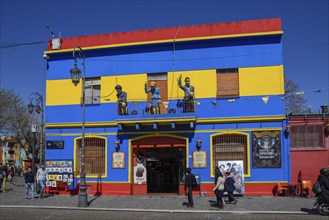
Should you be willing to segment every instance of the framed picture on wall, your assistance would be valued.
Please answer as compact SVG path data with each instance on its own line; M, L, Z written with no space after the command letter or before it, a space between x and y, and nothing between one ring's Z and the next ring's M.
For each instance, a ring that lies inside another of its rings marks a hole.
M112 168L125 168L125 153L123 152L113 152L112 155Z
M281 151L280 131L256 131L252 133L252 164L253 168L281 168L282 164Z
M193 164L193 168L206 168L207 166L207 162L206 151L205 151L199 150L201 151L193 151L192 156Z

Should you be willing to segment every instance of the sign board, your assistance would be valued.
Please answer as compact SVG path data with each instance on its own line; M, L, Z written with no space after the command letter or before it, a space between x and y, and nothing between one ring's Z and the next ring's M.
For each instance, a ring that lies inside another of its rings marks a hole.
M253 168L280 168L282 167L281 146L280 135L280 131L258 131L252 133L252 162Z
M62 182L66 183L69 189L73 189L75 187L71 187L75 184L74 178L73 165L73 160L67 159L61 159L57 160L46 160L46 169L47 179L46 186L51 187L55 187L57 186L57 182Z
M31 127L31 131L32 133L36 133L37 131L37 126L34 124L32 124Z
M60 141L47 141L46 145L47 149L64 149L64 141L62 140L58 140Z
M192 155L193 167L194 168L206 168L207 166L207 162L206 151L205 151L199 150L201 151L193 151Z

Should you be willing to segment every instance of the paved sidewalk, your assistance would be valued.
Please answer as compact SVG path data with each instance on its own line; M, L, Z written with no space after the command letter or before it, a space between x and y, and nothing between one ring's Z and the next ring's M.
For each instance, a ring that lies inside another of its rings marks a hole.
M101 210L116 210L162 212L211 212L234 213L287 213L304 215L317 213L316 209L313 205L316 198L277 197L268 196L242 197L238 197L238 203L235 205L231 204L227 204L223 210L216 209L216 199L214 195L204 197L194 196L194 209L188 208L181 204L188 201L186 196L101 196L97 197L89 195L88 200L90 204L88 209ZM38 208L80 209L84 208L77 208L78 200L78 196L62 195L56 195L47 197L43 199L29 200L24 200L24 182L23 178L15 178L12 183L7 183L7 188L6 192L0 193L0 207L21 207L32 206Z

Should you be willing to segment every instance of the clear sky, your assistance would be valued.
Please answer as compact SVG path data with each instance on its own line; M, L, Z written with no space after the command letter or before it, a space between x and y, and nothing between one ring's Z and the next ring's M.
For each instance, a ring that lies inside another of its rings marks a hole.
M226 1L219 0L213 1L202 0L190 1L177 0L169 1L152 0L146 1L127 1L123 0L111 1L102 0L84 1L56 0L30 1L0 0L1 31L0 68L0 88L12 89L17 93L28 103L28 97L30 93L39 92L45 97L46 62L42 56L47 47L46 43L51 37L50 31L44 26L50 25L56 36L67 37L159 28L178 26L249 20L271 18L281 18L283 32L283 63L286 78L291 79L301 87L300 91L304 91L304 96L308 101L307 105L311 107L313 111L320 109L320 105L329 104L329 83L328 56L329 0L280 0L254 1L250 0L238 1L234 0ZM313 91L321 88L321 93Z

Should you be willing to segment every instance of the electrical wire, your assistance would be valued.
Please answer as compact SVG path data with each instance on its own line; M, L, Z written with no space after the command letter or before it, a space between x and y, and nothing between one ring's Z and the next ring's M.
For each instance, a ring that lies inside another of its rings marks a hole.
M22 43L14 44L0 45L0 49L10 48L21 47L25 46L29 46L33 45L46 43L48 41L40 41L38 42L34 42Z

